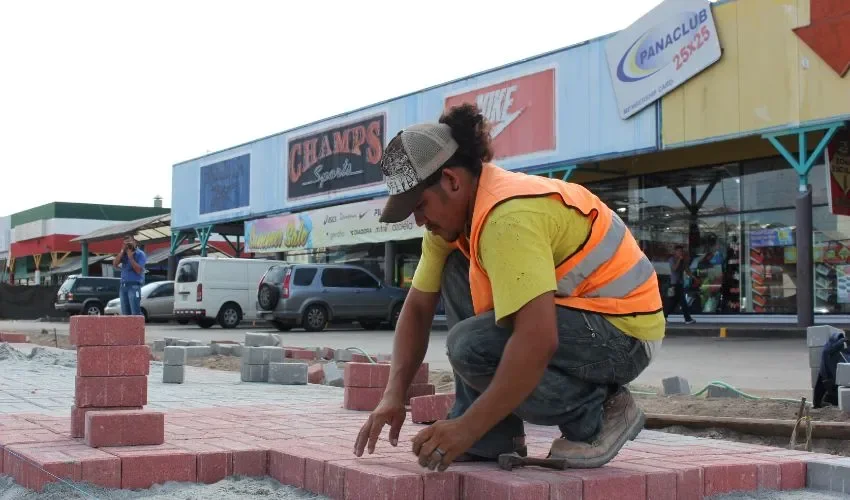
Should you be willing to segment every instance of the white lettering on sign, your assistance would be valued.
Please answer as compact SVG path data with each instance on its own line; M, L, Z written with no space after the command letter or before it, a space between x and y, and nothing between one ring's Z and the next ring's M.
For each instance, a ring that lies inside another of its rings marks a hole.
M519 87L515 84L483 93L476 96L476 103L485 118L494 125L491 131L491 137L495 138L509 126L512 122L518 118L525 108L518 109L512 112L510 110L513 103L513 99L512 95Z
M349 159L347 157L341 167L337 167L325 172L322 164L316 166L312 169L316 179L303 182L302 185L306 186L318 183L319 185L319 190L323 188L325 183L332 180L358 175L363 173L363 170L359 170L355 171Z

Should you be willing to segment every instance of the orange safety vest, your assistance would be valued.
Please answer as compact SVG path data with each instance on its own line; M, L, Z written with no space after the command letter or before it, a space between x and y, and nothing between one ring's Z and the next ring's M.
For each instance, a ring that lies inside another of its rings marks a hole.
M621 218L595 195L581 185L537 176L508 171L489 163L484 165L479 181L468 243L461 237L454 245L470 259L469 279L475 315L494 309L491 283L478 258L478 241L487 216L497 205L514 198L542 196L560 198L565 205L592 219L589 237L578 250L556 266L557 289L555 293L555 303L566 307L609 315L630 315L655 313L663 309L656 273L652 264L643 252Z

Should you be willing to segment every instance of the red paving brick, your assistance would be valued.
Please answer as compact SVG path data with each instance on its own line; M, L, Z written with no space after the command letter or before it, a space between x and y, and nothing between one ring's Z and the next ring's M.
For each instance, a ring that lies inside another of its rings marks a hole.
M0 342L19 343L28 343L28 338L26 334L18 333L14 333L0 332Z
M382 387L345 387L344 392L344 396L343 407L349 410L362 411L370 411L376 408L382 397L384 390Z
M383 388L387 385L391 368L389 364L383 363L372 363L366 362L352 362L346 363L344 370L344 386L349 387L360 387ZM428 363L422 363L414 376L412 383L414 387L419 385L428 383L429 367Z
M179 447L185 450L196 454L196 468L197 482L207 484L211 484L223 479L233 474L233 452L219 445L215 441L199 440L184 440L179 443Z
M322 384L325 377L323 365L318 363L308 366L308 383L315 384Z
M303 349L287 349L285 354L287 358L297 359L304 360L316 360L316 351L309 350Z
M344 472L344 488L346 500L379 500L423 498L424 494L424 486L421 473L409 472L395 468L390 465L358 465L350 465Z
M704 481L703 470L700 466L693 464L685 464L654 459L640 459L629 463L674 471L676 474L676 484L677 498L680 500L698 500L704 498ZM619 467L621 464L617 462L616 466Z
M420 384L414 383L409 387L406 398L406 403L410 405L410 401L413 397L430 396L435 394L435 385L427 383Z
M451 393L449 394L437 394L433 395L412 397L410 401L411 409L411 418L414 423L427 423L436 421L446 419L449 411L455 400L455 395Z
M530 468L526 469L517 469L516 474L522 478L546 482L549 486L549 498L556 500L581 499L583 490L583 483L581 477L543 470L538 468Z
M37 447L22 445L9 445L4 451L4 472L14 478L16 482L39 492L47 484L56 480L50 474L66 479L77 481L87 481L96 485L111 488L119 488L121 475L120 459L110 454L79 444L74 444L61 447Z
M142 406L134 407L114 407L100 408L96 407L80 408L75 406L71 408L70 430L70 436L76 438L83 438L85 434L85 415L90 411L116 411L137 410L141 410Z
M164 444L164 413L144 410L124 411L118 411L94 411L86 413L85 430L85 443L92 447L152 445Z
M549 482L538 479L529 479L516 474L507 474L500 470L492 470L488 471L474 471L463 475L461 490L461 497L468 500L518 499L529 500L547 498L550 492Z
M146 345L131 345L129 346L82 346L77 349L77 375L85 377L128 376L149 375L150 359L150 348Z
M388 382L391 365L379 364L350 362L345 364L344 371L344 387L370 388L385 388Z
M69 340L72 345L81 346L112 346L145 345L145 325L143 316L72 316L70 320L70 327Z
M83 377L77 376L75 390L75 407L94 407L143 406L147 404L147 394L148 382L146 376L94 377Z
M806 460L820 456L797 451L708 440L696 441L650 433L630 443L611 463L599 469L555 471L532 467L500 472L495 464L455 464L445 472L430 472L419 467L409 448L409 439L423 426L409 423L404 426L398 448L389 445L385 429L374 455L354 456L352 450L356 433L366 416L361 412L346 411L337 405L317 405L309 410L266 405L252 407L178 410L166 413L164 445L89 448L82 440L68 437L69 418L34 415L0 416L0 470L21 484L37 490L55 479L43 470L64 478L115 488L145 488L168 481L216 482L230 475L271 476L279 481L336 499L452 499L547 498L687 500L740 490L805 488ZM527 430L529 445L545 450L558 431L529 425ZM383 388L348 388L378 390Z
M176 446L167 444L156 446L141 446L106 448L101 450L119 457L121 461L121 489L143 489L169 481L195 482L197 477L197 455Z

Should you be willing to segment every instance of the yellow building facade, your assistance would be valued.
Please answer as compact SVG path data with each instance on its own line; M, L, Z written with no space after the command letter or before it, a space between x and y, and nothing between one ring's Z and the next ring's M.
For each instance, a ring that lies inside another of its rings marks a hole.
M811 23L811 0L740 0L715 3L712 8L722 52L720 60L660 99L658 152L579 165L570 179L588 185L622 215L657 268L672 323L683 319L683 306L671 293L669 260L677 244L684 247L694 279L685 277L685 306L697 322L819 323L850 324L850 217L831 213L829 176L823 151L850 118L850 76L841 76L793 31ZM808 184L810 197L800 195Z

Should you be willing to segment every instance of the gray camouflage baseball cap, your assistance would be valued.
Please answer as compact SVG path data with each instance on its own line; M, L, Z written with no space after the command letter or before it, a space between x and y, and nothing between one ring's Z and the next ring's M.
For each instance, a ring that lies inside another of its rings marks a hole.
M385 149L381 162L382 173L390 195L380 218L380 222L393 223L405 220L412 214L422 192L426 187L422 182L439 170L457 151L458 145L452 136L449 125L438 123L427 123L414 125L400 131L390 142Z

